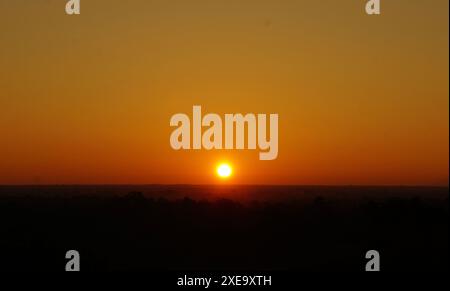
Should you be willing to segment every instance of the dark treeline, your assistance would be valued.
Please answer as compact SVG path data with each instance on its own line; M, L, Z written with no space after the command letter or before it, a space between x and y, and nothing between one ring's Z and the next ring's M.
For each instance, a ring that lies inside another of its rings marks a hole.
M207 200L196 200L188 198L173 200L146 196L133 190L126 195L116 196L88 196L52 197L3 195L0 199L0 270L64 270L66 251L72 249L79 250L82 270L204 270L304 270L321 271L364 270L366 250L374 249L380 251L382 270L448 270L448 196L431 199L416 197L344 200L321 196L306 200L266 201L251 201L244 203L227 199Z

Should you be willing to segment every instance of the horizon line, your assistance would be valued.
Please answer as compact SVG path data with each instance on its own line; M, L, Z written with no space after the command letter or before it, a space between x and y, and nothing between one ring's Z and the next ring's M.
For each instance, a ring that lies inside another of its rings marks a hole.
M165 184L161 183L92 183L66 183L58 184L0 184L0 187L53 187L58 186L69 187L92 186L114 186L118 187L123 186L212 186L225 187L242 186L265 187L406 187L417 187L440 188L449 188L449 184L444 185L436 184L435 185L431 184L224 184L226 183L220 184L221 183L213 184L200 184L178 183L169 183Z

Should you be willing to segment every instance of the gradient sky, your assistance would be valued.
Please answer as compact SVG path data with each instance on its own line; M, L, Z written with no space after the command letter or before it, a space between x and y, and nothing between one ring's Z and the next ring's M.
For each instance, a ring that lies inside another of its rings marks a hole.
M229 182L248 184L355 184L448 185L449 165L448 0L398 0L382 1L382 16L367 16L364 10L365 0L232 0L216 1L82 0L81 16L66 16L64 10L65 0L0 0L0 184L157 183L216 183L214 168L220 160L228 160L233 164L235 176ZM201 105L204 112L225 113L279 113L279 155L275 161L259 161L257 151L173 151L169 143L171 115L182 112L191 114L193 105Z

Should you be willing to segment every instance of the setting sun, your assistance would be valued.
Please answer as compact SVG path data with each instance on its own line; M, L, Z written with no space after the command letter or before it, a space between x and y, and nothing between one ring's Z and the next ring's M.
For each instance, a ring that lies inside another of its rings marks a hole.
M224 178L228 178L232 173L232 169L230 165L228 164L222 163L224 164L220 164L217 168L217 173L219 177Z

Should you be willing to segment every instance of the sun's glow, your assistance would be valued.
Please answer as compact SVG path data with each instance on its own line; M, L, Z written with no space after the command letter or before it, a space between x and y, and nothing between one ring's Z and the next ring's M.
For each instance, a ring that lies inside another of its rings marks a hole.
M218 176L222 178L226 178L230 177L232 173L232 169L230 165L225 163L221 163L217 168L217 172Z

